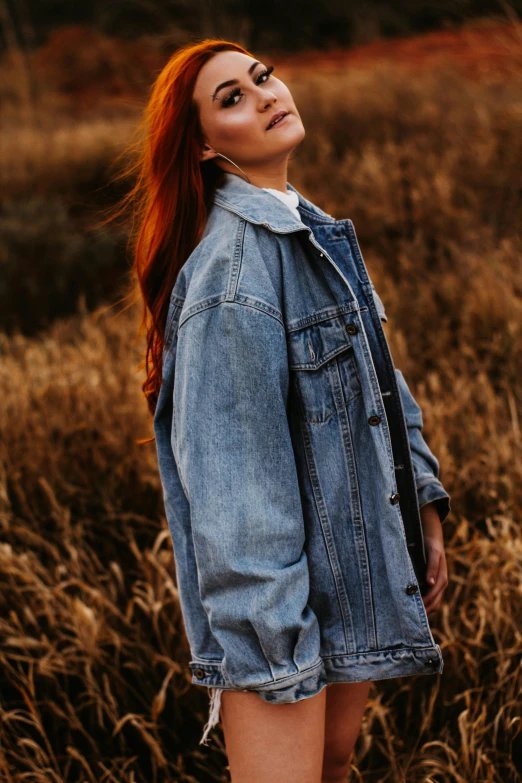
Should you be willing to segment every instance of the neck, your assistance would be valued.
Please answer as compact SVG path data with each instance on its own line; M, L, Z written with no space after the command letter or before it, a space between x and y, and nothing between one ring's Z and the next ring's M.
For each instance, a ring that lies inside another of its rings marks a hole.
M287 175L286 171L283 175L274 176L272 177L265 174L258 176L251 174L247 172L248 175L252 184L260 188L271 188L287 193Z
M271 166L264 165L260 166L246 164L244 165L237 161L237 165L240 166L242 171L248 176L250 183L260 188L272 188L287 193L287 185L288 173L287 158L282 162L275 163ZM218 164L227 171L239 176L243 176L238 168L229 164L224 160Z

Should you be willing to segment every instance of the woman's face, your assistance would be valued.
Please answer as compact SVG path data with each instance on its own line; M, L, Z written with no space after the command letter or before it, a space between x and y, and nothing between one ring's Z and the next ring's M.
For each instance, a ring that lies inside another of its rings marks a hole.
M228 157L241 167L254 172L261 171L268 165L285 165L291 152L304 138L305 130L290 92L284 83L273 74L266 74L268 65L240 52L224 51L216 54L200 69L194 90L194 98L198 106L200 121L206 141L200 160L212 159L218 151ZM268 128L273 115L282 111L289 113L285 119ZM224 160L218 157L216 162Z

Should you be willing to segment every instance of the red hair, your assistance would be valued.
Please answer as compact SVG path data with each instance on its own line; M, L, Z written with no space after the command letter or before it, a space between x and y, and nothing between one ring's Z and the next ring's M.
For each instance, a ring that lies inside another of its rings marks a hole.
M241 45L221 39L206 39L197 43L187 44L175 51L155 80L138 132L143 130L141 141L132 143L122 154L131 153L131 162L121 176L137 176L134 186L123 198L115 217L130 206L133 215L130 242L132 249L132 270L136 283L133 288L143 305L139 334L146 330L146 348L144 362L139 366L146 369L146 378L142 386L150 413L154 415L161 383L164 334L171 292L181 268L201 238L216 185L221 181L224 172L211 160L200 162L199 154L205 140L200 123L198 108L193 96L195 83L201 67L218 52L230 50L253 56ZM140 442L151 442L152 438Z

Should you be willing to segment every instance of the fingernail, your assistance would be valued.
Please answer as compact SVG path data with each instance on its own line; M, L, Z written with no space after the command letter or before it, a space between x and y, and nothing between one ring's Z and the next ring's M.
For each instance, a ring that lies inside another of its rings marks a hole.
M435 580L434 577L430 577L429 580L430 583L433 584L434 584Z

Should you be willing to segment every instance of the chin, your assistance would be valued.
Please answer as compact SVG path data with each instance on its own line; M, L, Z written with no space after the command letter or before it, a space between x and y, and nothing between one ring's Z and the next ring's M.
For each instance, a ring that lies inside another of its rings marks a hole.
M288 136L285 140L287 146L291 146L292 149L299 145L303 140L305 136L305 131L302 125L301 128L296 130L295 132Z
M299 134L299 138L298 143L299 143L305 138L306 132L303 124L301 122L301 133Z
M292 132L286 135L287 140L291 138L294 144L298 144L304 139L306 131L299 115L294 115L294 120L293 125Z

